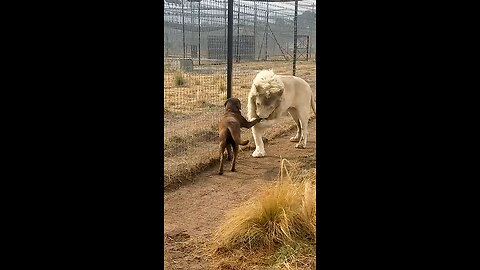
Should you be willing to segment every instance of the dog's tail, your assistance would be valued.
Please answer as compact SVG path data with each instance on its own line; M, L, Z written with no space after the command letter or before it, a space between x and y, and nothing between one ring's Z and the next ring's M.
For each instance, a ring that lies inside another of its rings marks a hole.
M241 136L239 130L238 132L234 132L231 127L228 127L228 131L229 130L231 135L233 139L237 145L246 145L250 142L248 141L250 140L242 141Z
M316 116L316 95L315 90L314 92L311 88L312 94L311 98L310 103L311 101L311 106Z

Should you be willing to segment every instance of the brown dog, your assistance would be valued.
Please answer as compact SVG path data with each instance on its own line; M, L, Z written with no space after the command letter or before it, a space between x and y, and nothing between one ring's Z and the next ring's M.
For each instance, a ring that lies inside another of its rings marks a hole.
M241 127L250 128L262 120L260 117L249 123L241 114L241 101L237 98L230 98L224 104L225 108L225 112L219 123L220 152L220 163L219 174L222 175L223 173L223 158L225 149L227 149L227 155L228 153L227 161L232 159L232 147L233 149L233 158L231 170L233 173L235 170L235 163L236 163L239 145L245 145L249 143L250 140L242 141L241 136Z

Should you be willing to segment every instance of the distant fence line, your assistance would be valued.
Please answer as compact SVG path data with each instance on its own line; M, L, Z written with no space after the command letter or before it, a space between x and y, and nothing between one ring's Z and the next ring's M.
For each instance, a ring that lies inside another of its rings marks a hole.
M181 56L194 59L201 63L204 58L226 59L227 29L228 18L227 9L227 0L204 0L200 1L174 0L165 0L164 17L164 48L165 56ZM238 0L233 2L233 9L234 39L239 38L241 42L235 43L234 55L235 61L242 61L245 57L245 52L240 48L253 47L248 53L249 57L252 53L257 60L267 60L280 56L285 59L292 59L294 52L294 1L282 3L273 3L261 1L254 1ZM316 23L315 2L302 4L303 1L298 2L297 31L299 50L308 51L309 58L316 53ZM307 54L303 53L296 59L306 58Z

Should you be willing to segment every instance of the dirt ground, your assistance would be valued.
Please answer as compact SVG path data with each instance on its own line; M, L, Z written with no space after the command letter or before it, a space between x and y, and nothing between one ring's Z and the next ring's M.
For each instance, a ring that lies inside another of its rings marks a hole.
M204 252L204 248L212 232L222 221L226 212L252 197L258 189L267 183L275 180L279 173L281 157L293 161L300 161L308 167L314 167L316 160L316 127L315 120L310 120L307 149L295 149L295 142L290 142L289 138L295 134L296 130L290 131L268 142L265 147L268 156L261 158L250 157L253 150L245 150L239 153L235 172L230 172L230 160L224 166L224 175L218 175L218 166L213 167L196 176L194 180L174 190L165 192L164 197L164 269L212 269L211 261Z

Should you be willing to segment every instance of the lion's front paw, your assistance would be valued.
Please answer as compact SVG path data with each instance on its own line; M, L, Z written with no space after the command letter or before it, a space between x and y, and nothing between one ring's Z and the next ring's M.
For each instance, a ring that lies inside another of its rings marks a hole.
M296 144L295 148L301 149L305 149L306 147L306 145L299 143L297 144Z
M300 139L300 137L295 136L290 138L290 142L298 142Z
M261 151L257 149L252 153L253 158L254 157L264 157L266 155L265 151Z

